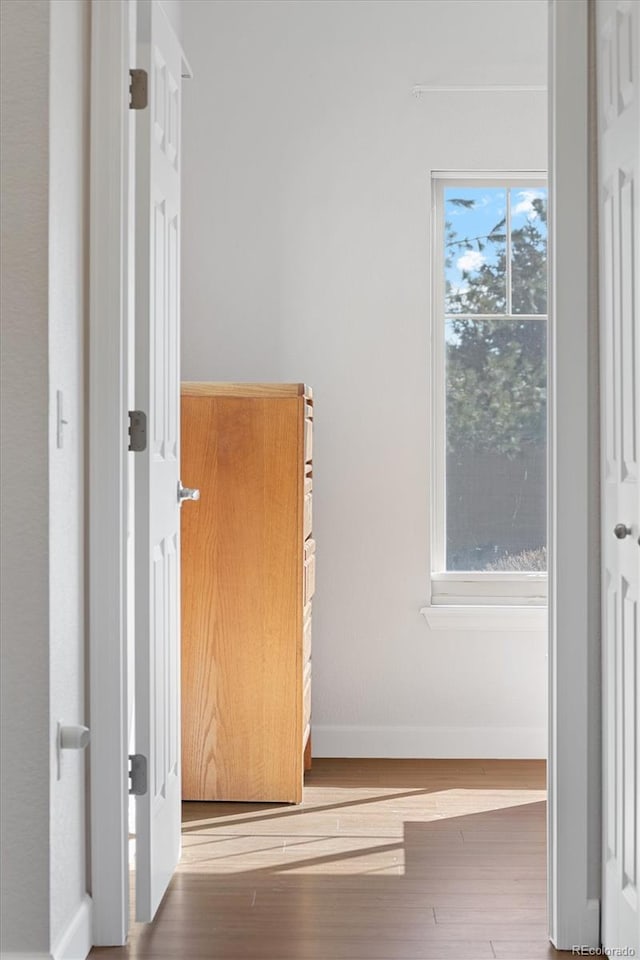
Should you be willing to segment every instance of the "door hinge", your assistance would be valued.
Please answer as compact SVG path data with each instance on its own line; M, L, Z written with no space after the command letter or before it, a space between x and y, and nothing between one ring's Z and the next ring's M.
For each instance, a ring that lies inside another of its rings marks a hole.
M129 108L136 110L145 109L148 105L148 76L146 71L142 69L134 69L129 69L130 79L130 84L129 88L130 94L130 99Z
M130 781L129 794L137 796L141 796L147 794L147 758L141 754L133 754L129 756L130 767L128 776Z
M147 421L146 414L142 411L134 410L129 412L129 426L128 430L129 440L128 451L141 452L145 450L147 445Z

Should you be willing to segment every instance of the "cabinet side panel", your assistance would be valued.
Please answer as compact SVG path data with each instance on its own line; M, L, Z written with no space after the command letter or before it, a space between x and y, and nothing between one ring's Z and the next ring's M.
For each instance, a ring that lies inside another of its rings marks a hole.
M299 739L296 705L299 634L299 483L297 421L298 399L182 397L182 482L200 488L201 498L182 510L183 790L184 799L299 801Z

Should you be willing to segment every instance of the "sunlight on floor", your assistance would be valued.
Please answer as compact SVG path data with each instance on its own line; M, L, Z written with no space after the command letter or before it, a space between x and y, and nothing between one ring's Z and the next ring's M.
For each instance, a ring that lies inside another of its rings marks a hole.
M383 805L385 812L389 809L389 800L405 801L414 798L421 798L419 820L434 820L483 811L497 810L546 800L546 789L521 790L498 790L458 788L426 793L421 789L398 792L395 788L377 789L374 796L370 790L359 791L349 788L331 790L331 802L327 804L322 802L320 791L316 789L312 800L307 798L298 806L278 806L263 804L247 804L247 813L238 811L239 804L235 804L233 812L227 815L221 814L210 818L186 819L183 823L183 833L231 824L245 824L254 820L264 824L291 817L302 818L332 810L348 808L360 818L366 809L367 814L375 813L376 804ZM438 805L438 799L446 801L442 805ZM345 799L343 803L339 802L342 795Z
M306 779L302 805L190 801L183 805L182 858L153 924L133 923L129 948L99 951L103 960L340 960L496 960L538 960L558 956L548 943L546 921L546 819L545 764L538 761L422 761L316 760Z
M447 849L446 859L451 860L451 843L459 840L464 844L477 842L457 828L446 829L446 820L509 809L546 800L544 790L524 790L450 789L426 793L422 790L396 792L393 788L363 791L331 790L331 803L324 803L314 790L314 798L298 807L270 808L259 814L253 805L244 814L236 807L231 815L190 820L183 825L183 853L179 869L190 873L211 872L234 874L268 867L270 873L358 875L375 873L392 876L406 875L406 833L411 832L411 844L429 848L431 863L439 862L438 848ZM397 829L389 828L389 813L396 809L399 816ZM295 836L282 836L292 825L295 818ZM231 826L236 827L241 836L227 834ZM483 841L491 843L492 835L484 832ZM500 823L496 823L495 838L500 836ZM384 828L379 821L380 815L385 817ZM429 823L437 827L437 831L429 830Z

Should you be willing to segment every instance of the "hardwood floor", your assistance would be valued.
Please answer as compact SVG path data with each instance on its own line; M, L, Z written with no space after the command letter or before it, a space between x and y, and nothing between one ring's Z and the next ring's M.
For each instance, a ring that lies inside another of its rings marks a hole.
M136 958L203 960L479 960L486 958L525 960L561 956L546 940L545 771L542 761L316 760L306 776L304 803L298 807L265 804L185 803L182 861L152 926L133 924L129 947L93 949L93 960Z

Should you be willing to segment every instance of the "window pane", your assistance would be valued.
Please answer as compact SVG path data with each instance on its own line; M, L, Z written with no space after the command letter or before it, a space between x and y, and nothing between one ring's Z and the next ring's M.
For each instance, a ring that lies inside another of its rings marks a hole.
M445 212L445 312L452 313L493 314L506 312L506 192L504 188L480 188L446 187L444 192Z
M530 189L511 189L510 200L511 214L512 313L517 314L547 314L547 190L542 188Z
M546 570L546 319L470 319L449 317L446 322L446 563L448 570Z

